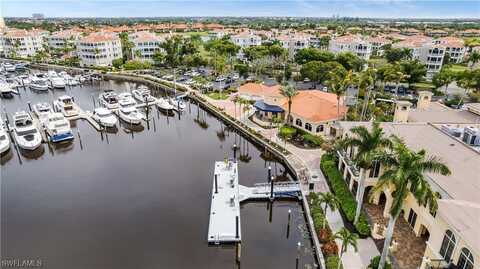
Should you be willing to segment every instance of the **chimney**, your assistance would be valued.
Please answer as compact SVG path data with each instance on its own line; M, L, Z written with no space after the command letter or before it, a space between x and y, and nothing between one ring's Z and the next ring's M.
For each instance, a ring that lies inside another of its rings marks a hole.
M409 112L412 105L410 102L406 101L397 101L396 104L395 109L393 122L397 122L404 123L408 121Z
M418 94L417 109L420 110L424 110L428 109L431 101L432 95L433 95L432 92L426 91L419 91Z

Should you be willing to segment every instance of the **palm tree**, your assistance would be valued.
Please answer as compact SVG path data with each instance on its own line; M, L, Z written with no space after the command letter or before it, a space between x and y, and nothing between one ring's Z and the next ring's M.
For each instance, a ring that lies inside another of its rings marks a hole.
M363 72L361 74L359 80L359 89L363 89L364 91L364 102L362 108L362 110L360 116L360 121L362 121L368 105L371 93L371 91L374 87L376 79L376 70L371 68L370 68Z
M389 211L390 216L383 249L378 269L383 269L391 242L396 221L402 210L404 202L409 193L411 193L416 201L420 204L424 204L429 203L432 210L436 210L437 206L437 194L431 189L429 184L424 176L425 173L439 173L443 175L451 175L449 168L438 158L433 156L427 156L426 150L413 151L408 148L400 138L394 136L392 139L393 143L392 152L382 154L378 156L380 161L386 168L372 191L371 197L386 188L393 188L392 196L393 200L392 205ZM414 192L410 192L411 188Z
M337 117L339 120L340 116L340 101L341 97L346 93L347 88L353 84L355 80L355 77L352 70L349 70L345 76L343 76L337 72L329 72L327 83L327 84L329 91L337 95Z
M341 245L339 260L338 265L338 269L340 269L342 264L341 260L343 255L347 250L350 245L354 248L355 252L357 252L357 246L358 234L354 233L352 233L344 227L340 230L340 231L335 234L335 238L341 240L342 244Z
M398 92L398 87L400 82L405 78L405 74L402 72L400 70L397 66L392 66L392 68L387 69L385 72L384 76L384 80L388 82L392 82L394 83L396 88L396 92Z
M289 122L290 117L291 113L291 110L292 100L294 96L298 94L298 90L291 85L290 84L286 84L281 87L281 94L288 99L288 114L286 119L287 125Z
M357 224L359 219L362 207L365 188L365 183L367 171L374 168L376 161L376 157L380 151L391 146L391 142L388 138L384 137L384 133L378 122L374 122L371 131L367 130L367 128L363 126L358 126L351 128L351 132L354 136L345 138L345 146L356 147L357 152L354 158L355 163L360 169L360 176L357 189L357 206L355 215L354 224Z
M480 52L476 51L472 51L470 55L469 56L468 60L471 64L470 68L473 69L476 63L480 61Z
M330 192L326 192L324 193L320 193L320 195L317 201L320 206L323 204L323 205L325 217L327 213L327 208L330 208L331 211L335 211L339 206L339 200L337 199L335 195L334 195ZM323 229L325 229L326 223L326 218L327 217L323 218L323 222L322 225Z

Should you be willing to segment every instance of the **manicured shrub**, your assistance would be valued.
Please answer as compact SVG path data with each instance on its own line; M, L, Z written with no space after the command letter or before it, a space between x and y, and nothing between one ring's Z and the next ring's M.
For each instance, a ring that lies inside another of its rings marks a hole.
M322 145L324 141L322 137L314 135L308 133L304 133L302 136L303 140L307 143L313 146L317 146L318 147Z
M355 217L355 214L357 203L337 168L334 158L331 154L323 154L321 161L321 168L324 174L329 182L332 189L335 195L339 200L340 206L346 217L348 221L353 222ZM359 221L355 226L358 233L362 236L370 236L370 226L364 213L362 213L360 217Z
M331 233L330 229L321 229L323 228L319 229L317 233L320 243L326 243L331 240L332 240L332 231Z
M295 128L288 126L285 125L280 128L279 136L284 139L290 139L295 135L297 131L296 128Z
M326 257L326 259L325 263L326 269L338 269L338 264L340 261L339 257L337 256L328 256L330 257ZM343 269L343 266L340 266L341 269Z
M337 244L336 245L335 241L332 240L322 245L322 252L324 255L325 256L329 256L338 255L338 251L339 251Z
M369 269L377 269L379 265L380 261L380 256L375 256L377 257L372 258L368 267L366 268ZM387 269L392 269L392 266L387 261L384 268Z

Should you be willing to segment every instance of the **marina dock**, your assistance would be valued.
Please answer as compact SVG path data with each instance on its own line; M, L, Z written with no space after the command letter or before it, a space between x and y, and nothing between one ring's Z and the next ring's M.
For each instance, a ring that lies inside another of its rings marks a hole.
M238 166L236 162L232 160L222 162L218 161L215 164L211 201L210 216L208 234L208 242L213 244L232 243L241 242L240 207L240 203L249 200L272 200L276 198L285 198L302 199L301 191L299 183L295 182L282 182L258 183L251 187L242 186L238 182Z
M230 159L226 162L219 161L215 162L215 167L211 199L210 218L208 232L208 242L216 244L225 243L233 243L241 241L240 208L238 177L238 164Z

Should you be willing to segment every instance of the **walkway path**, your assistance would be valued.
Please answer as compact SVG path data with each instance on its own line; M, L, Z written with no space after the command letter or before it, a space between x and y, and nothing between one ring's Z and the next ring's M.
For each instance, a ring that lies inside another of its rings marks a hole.
M324 152L320 149L302 149L297 147L278 138L277 133L278 129L264 129L255 124L243 114L241 121L253 129L261 133L265 137L283 146L292 153L292 161L300 161L307 168L310 175L317 175L319 178L319 183L316 184L314 192L329 192L330 190L326 180L320 169L320 161L321 157ZM349 247L347 251L342 258L342 262L345 269L365 269L369 264L372 258L380 254L372 238L360 239L357 241L358 247L358 252L354 251L353 247ZM229 100L216 100L203 96L212 104L222 109L230 115L239 119L238 106L237 113L235 113L235 104ZM341 230L344 226L343 219L338 211L333 212L327 209L327 218L333 233ZM337 244L341 247L341 242L337 239ZM251 114L246 111L245 114Z

